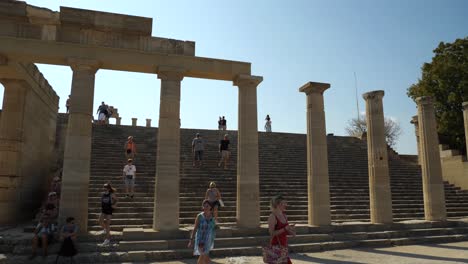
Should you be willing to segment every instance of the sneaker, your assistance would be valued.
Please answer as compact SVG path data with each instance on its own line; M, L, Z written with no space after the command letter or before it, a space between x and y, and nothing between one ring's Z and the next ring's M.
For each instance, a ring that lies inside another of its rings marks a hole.
M109 239L105 239L103 243L102 242L102 246L109 246L110 244L110 240Z
M133 194L129 196L131 197L129 198L132 198L133 200L134 196Z

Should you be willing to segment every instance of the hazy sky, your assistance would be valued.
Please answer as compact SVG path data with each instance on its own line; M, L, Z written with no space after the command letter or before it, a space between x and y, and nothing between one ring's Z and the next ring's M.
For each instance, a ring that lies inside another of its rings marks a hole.
M409 122L412 116L416 114L416 105L406 95L407 88L418 80L422 63L431 61L432 51L441 41L450 42L468 35L468 1L461 0L439 1L417 0L380 1L370 0L285 1L269 0L210 1L206 0L195 1L189 0L169 1L155 0L115 1L77 0L32 0L27 3L58 11L60 6L64 6L149 17L153 18L153 36L196 41L196 56L252 62L252 75L263 75L264 81L258 86L258 129L263 130L265 114L271 114L273 131L306 133L306 96L297 89L308 81L325 82L331 83L331 88L324 93L327 131L336 135L345 135L346 122L357 115L355 92L354 71L357 77L360 112L365 111L362 93L374 90L385 90L384 111L386 116L400 122L403 133L395 149L400 153L416 153L414 129ZM118 108L124 124L131 124L131 117L138 117L138 125L145 125L145 118L151 118L154 126L158 125L160 82L157 75L101 70L96 73L95 110L102 100ZM216 128L218 116L225 115L228 121L228 129L237 129L237 89L231 82L186 78L182 82L181 115L182 128ZM71 71L69 67L40 65L38 66L60 97L60 111L64 112L64 105L71 88ZM4 93L1 86L0 97Z

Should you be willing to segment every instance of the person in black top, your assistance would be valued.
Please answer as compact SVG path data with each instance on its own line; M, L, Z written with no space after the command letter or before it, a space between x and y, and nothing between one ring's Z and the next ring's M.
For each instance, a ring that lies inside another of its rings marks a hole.
M117 202L117 199L114 193L115 193L115 189L108 183L107 183L103 185L104 191L102 194L101 201L101 214L99 220L100 224L103 229L104 234L106 235L106 239L104 240L103 245L109 245L110 243L110 223L112 218L112 214Z
M108 114L108 106L103 102L102 102L97 111L98 115L98 124L104 124L106 123L106 119Z
M227 130L227 121L224 116L222 116L221 123L221 127L223 131Z
M222 162L224 162L224 169L228 169L227 168L229 162L229 158L230 154L229 147L230 142L228 138L228 134L224 134L224 139L220 141L219 148L219 152L221 155L221 159L218 164L218 167L220 167Z
M222 130L222 120L221 116L219 116L218 125L218 130Z

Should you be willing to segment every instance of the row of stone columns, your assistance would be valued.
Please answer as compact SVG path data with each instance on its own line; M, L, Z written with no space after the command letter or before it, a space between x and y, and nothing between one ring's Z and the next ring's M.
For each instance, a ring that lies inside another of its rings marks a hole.
M152 119L146 119L146 127L151 127L151 123ZM132 120L132 126L137 126L137 118L131 118ZM121 125L121 121L122 119L121 117L117 117L116 120L116 125Z
M92 123L92 107L94 92L95 73L99 68L99 63L95 61L76 59L70 59L69 63L73 71L71 98L74 103L70 110L64 156L63 176L60 215L60 219L74 215L78 224L83 231L87 231L88 201L88 190L90 174ZM180 102L181 82L185 73L182 69L160 67L157 73L161 83L160 110L157 157L156 164L153 228L157 230L175 230L179 228L180 144ZM257 113L257 86L262 81L262 77L246 75L238 75L233 82L239 89L239 109L237 190L237 221L239 226L246 227L257 227L260 222L258 156ZM151 120L147 118L147 126L151 125ZM131 120L135 127L136 118ZM117 119L117 125L122 120Z
M327 148L323 96L323 92L331 86L326 83L309 82L298 90L307 94L307 152L308 174L308 224L313 225L327 225L331 223L330 216L329 178L328 171ZM383 101L384 91L372 91L362 95L366 102L366 112L369 182L370 214L372 223L386 224L393 223L391 190L389 172L387 147L385 136ZM421 97L416 100L418 107L418 119L414 118L412 123L420 125L416 133L421 142L419 156L422 169L422 175L424 198L425 219L429 221L441 221L446 219L445 199L439 151L434 108L430 97ZM464 103L465 129L468 136L468 103Z

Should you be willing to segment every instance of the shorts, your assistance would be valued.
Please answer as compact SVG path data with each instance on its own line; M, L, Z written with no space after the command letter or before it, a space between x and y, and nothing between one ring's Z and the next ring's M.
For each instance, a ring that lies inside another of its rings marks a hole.
M133 176L130 180L130 178L126 176L125 179L125 184L128 188L129 186L133 187L135 184L135 179Z
M222 125L221 128L222 130L226 130L227 126L226 125Z
M102 208L101 213L102 217L106 220L110 220L112 217L113 210L112 209L110 210L103 210Z
M203 150L199 150L201 151L195 151L194 155L194 159L200 161L204 160L203 159Z
M217 200L212 202L209 201L210 204L212 208L219 208L220 206L220 202Z
M38 245L39 246L37 247L42 248L42 235L45 234L47 235L47 244L49 245L53 243L54 241L54 235L49 233L39 233L38 236L38 241L37 239Z
M99 115L98 120L102 121L106 120L106 115L103 113L99 113Z
M224 158L229 158L230 154L230 151L226 150L222 150L221 153L221 157Z
M126 152L127 154L131 154L132 152L132 150L131 149L127 149Z

